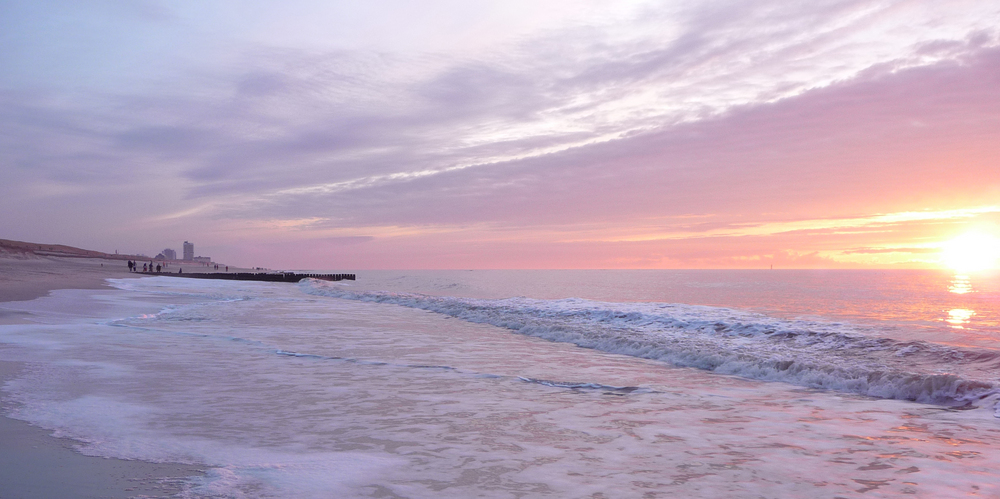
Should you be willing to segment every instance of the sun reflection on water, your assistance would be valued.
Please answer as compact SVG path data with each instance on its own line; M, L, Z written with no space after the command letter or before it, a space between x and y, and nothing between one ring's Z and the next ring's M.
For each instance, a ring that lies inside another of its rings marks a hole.
M975 311L968 309L953 309L948 311L948 317L945 321L952 327L958 329L964 329L964 324L969 324L971 317L975 315Z
M971 281L968 275L960 274L956 274L953 278L949 286L949 292L957 294L964 294L973 292L974 290L971 285Z

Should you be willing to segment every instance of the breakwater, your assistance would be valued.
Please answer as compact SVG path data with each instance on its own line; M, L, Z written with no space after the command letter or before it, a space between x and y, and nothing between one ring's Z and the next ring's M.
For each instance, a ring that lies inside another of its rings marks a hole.
M143 275L209 279L279 282L297 282L307 278L329 281L356 280L356 274L308 274L288 272L244 273L225 273L221 272L211 273L195 273L137 272Z

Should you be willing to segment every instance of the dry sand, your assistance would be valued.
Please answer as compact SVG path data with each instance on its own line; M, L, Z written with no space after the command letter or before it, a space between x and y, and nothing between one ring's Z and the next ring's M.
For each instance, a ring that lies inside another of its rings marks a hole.
M75 440L52 437L50 431L7 417L13 408L13 402L4 398L4 393L0 391L0 474L0 499L176 497L181 493L185 479L203 474L204 468L178 464L164 464L86 456L74 450ZM95 258L62 258L42 257L32 254L6 254L0 255L0 325L31 322L30 314L5 311L2 302L36 299L55 289L98 289L108 287L104 280L108 278L139 277L128 272L126 261ZM30 367L16 362L0 362L0 384L17 376L22 370Z
M85 258L52 258L29 255L20 255L16 257L0 257L0 302L30 300L46 295L50 291L56 289L93 289L108 288L104 280L108 278L130 277L126 261Z

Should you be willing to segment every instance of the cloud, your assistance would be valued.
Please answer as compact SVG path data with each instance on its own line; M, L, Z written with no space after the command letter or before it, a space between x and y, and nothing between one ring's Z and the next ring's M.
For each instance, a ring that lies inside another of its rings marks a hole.
M366 243L375 239L371 236L345 236L343 237L330 237L319 239L317 242L335 245L352 245Z
M874 254L897 253L924 254L940 252L940 248L899 247L892 247L890 248L856 248L845 250L842 253L849 254Z
M937 7L903 2L830 1L810 4L714 2L610 8L597 4L570 17L545 12L536 26L521 20L514 38L492 30L481 37L495 41L469 51L444 37L407 50L399 37L373 47L326 43L307 33L287 38L229 30L229 17L207 30L190 6L116 13L114 19L143 18L115 27L114 36L96 41L86 71L59 64L57 73L29 72L24 54L5 49L13 77L0 77L0 156L6 213L62 203L92 187L95 197L84 203L139 231L147 224L268 224L274 220L317 220L310 230L339 231L335 237L392 237L451 234L455 237L513 239L576 245L623 241L820 235L855 229L871 234L918 221L878 221L878 214L938 212L990 206L1000 193L995 172L1000 58L996 24L1000 7L979 3ZM121 65L105 47L109 40L131 40L148 27L151 39L129 53L129 61L146 54L157 60L118 79ZM68 36L88 47L87 35L110 21L98 17L72 27ZM53 74L76 71L98 76L72 88ZM379 27L406 24L387 12ZM85 232L68 222L50 233ZM247 14L249 24L263 26L272 21ZM303 32L320 25L304 19Z
M433 170L433 176L410 171L392 179L371 175L339 189L301 189L288 199L274 199L272 209L309 212L326 208L351 224L382 223L389 219L414 224L491 222L529 225L607 220L633 223L658 217L691 214L753 215L750 222L789 218L870 217L872 213L897 211L900 206L915 212L961 194L964 204L986 204L996 188L991 164L999 152L987 140L992 136L997 92L996 51L987 51L963 64L949 63L876 76L816 91L777 103L745 107L718 118L550 154L473 168Z

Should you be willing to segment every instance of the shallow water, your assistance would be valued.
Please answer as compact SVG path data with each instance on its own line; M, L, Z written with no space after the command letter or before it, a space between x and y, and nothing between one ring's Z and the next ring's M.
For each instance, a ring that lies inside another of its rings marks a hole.
M115 281L116 291L62 290L47 298L2 306L31 312L37 324L0 326L0 356L28 361L32 369L2 389L20 405L14 416L81 440L83 453L147 460L199 463L213 468L205 479L189 484L188 497L890 497L913 493L918 497L997 496L1000 492L1000 419L994 418L995 382L989 371L952 358L949 369L985 386L966 400L931 404L864 396L852 388L812 389L809 376L768 383L766 368L736 376L670 363L671 335L685 340L685 351L726 348L746 362L776 353L822 365L824 350L811 341L776 341L765 331L782 327L803 337L820 330L838 341L877 338L953 352L994 351L988 340L996 332L989 280L964 296L924 289L934 299L871 292L853 300L807 274L758 286L757 301L745 274L622 273L528 272L359 273L359 282L284 284L188 280L164 277ZM978 312L960 329L930 311L960 302ZM917 278L899 277L888 289L920 288L920 282L948 283L948 277L916 273ZM858 347L862 367L871 368L896 354ZM904 365L920 374L932 375L933 365ZM781 297L808 293L786 307ZM857 289L879 280L866 273ZM714 325L728 320L729 330L719 332ZM926 314L906 313L916 303ZM585 349L573 344L597 339Z

